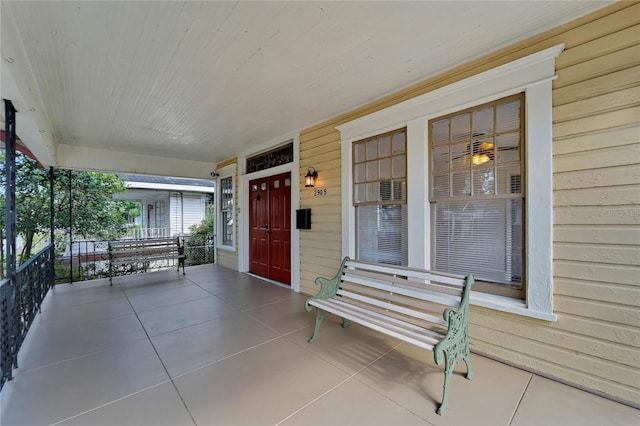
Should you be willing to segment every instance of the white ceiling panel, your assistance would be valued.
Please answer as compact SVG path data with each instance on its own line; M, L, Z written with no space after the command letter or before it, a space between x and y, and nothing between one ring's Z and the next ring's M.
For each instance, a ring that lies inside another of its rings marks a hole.
M492 2L177 2L169 1L75 2L49 1L43 2L1 1L3 74L2 97L16 97L16 108L50 139L23 140L26 145L43 145L31 151L50 153L43 161L74 166L60 156L78 147L87 152L108 152L178 160L213 163L354 108L399 89L600 8L610 2L568 1ZM12 75L21 99L4 89L6 73ZM86 168L101 168L98 155ZM108 166L118 168L116 160Z

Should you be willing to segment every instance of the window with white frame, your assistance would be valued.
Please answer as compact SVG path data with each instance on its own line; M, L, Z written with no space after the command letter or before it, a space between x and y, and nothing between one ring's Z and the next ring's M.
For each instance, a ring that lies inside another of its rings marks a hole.
M234 195L233 180L232 176L224 178L220 179L220 196L221 228L221 244L225 246L234 246Z
M154 215L155 227L158 228L163 228L165 225L165 202L163 201L156 201L155 204Z
M356 257L361 260L406 266L408 257L407 234L407 211L406 136L406 128L375 136L353 143L353 201L356 217Z
M430 164L431 177L430 200L432 207L433 232L431 236L435 269L440 271L461 274L473 273L476 279L475 289L507 296L524 298L523 261L524 234L523 217L525 199L523 191L522 166L524 124L523 120L524 94L523 93L429 120Z
M406 200L409 212L408 239L409 266L456 270L465 274L476 270L478 277L471 296L471 304L501 311L554 321L553 299L552 83L555 78L555 61L565 47L560 44L502 65L336 127L342 135L342 203L343 255L356 256L358 242L353 165L353 144L366 138L393 129L407 127L407 181L411 182ZM482 250L472 248L456 257L456 252L464 247L457 241L466 241L467 245L478 245ZM494 116L492 129L485 129L481 119L484 114ZM465 121L465 130L458 135L458 127ZM492 239L499 244L481 246ZM474 113L478 122L474 124Z

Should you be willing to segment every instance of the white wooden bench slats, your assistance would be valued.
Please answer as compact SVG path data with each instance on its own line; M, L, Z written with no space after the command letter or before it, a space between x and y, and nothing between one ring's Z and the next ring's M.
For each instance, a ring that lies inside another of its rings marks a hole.
M447 326L447 322L441 318L414 310L406 308L388 301L384 301L367 297L360 294L350 292L342 290L338 290L337 294L341 296L345 296L351 299L358 300L362 302L388 310L390 310L409 316L445 326Z
M444 334L434 332L430 335L428 330L407 322L362 308L337 301L333 304L328 304L324 301L316 300L311 304L322 309L329 309L335 314L388 335L424 348L430 350L444 337Z
M367 286L393 293L400 294L422 300L427 300L447 306L457 308L460 306L460 296L456 297L444 295L432 292L428 290L420 290L414 287L399 285L390 285L379 280L365 279L348 274L343 275L343 281Z
M348 291L378 299L385 300L394 304L413 308L425 311L437 316L438 318L442 318L444 311L447 307L440 304L433 303L423 300L417 300L410 297L395 293L385 292L377 289L373 289L343 281L340 287L340 290Z
M174 238L166 238L150 239L110 241L108 245L109 263L110 261L109 272L111 284L114 273L114 266L141 263L147 264L151 262L166 260L178 260L177 270L182 266L184 276L185 268L184 262L185 256L178 237Z
M428 281L431 281L451 285L456 287L463 288L464 284L460 282L460 276L444 273L439 273L435 274L434 271L421 270L416 268L404 267L378 264L360 261L351 260L349 264L349 269L354 268L364 268L371 271L380 272L387 274L394 274L400 276L410 276Z
M157 253L152 252L148 251L143 251L118 255L114 255L113 262L116 264L127 263L133 261L150 261L157 260L176 259L180 253L176 250L175 252Z
M442 325L441 320L443 314L442 310L439 317L425 312L425 314L437 318L437 322L432 322L428 320L428 316L420 318L418 316L408 315L402 312L402 309L397 308L404 308L415 311L415 310L404 301L402 304L398 303L390 303L390 301L379 299L377 304L372 304L337 294L334 300L342 300L348 303L359 306L368 310L381 313L382 315L391 316L406 322L410 322L425 328L436 329L439 331L448 327L446 325ZM378 306L378 304L384 304L389 302L392 309ZM337 290L340 292L343 290Z
M342 317L343 327L347 327L351 321L412 344L433 351L436 364L445 363L442 402L437 411L441 415L448 406L447 395L450 378L458 361L464 361L467 367L467 379L472 377L468 336L468 308L473 275L465 277L418 269L356 261L345 257L337 274L331 279L319 277L315 281L321 288L317 295L310 297L305 303L305 310L316 308L316 321L313 335L309 340L310 344L318 340L320 323L328 312Z
M403 276L389 275L384 281L390 284L401 285L408 287L416 287L422 290L431 290L439 294L449 294L455 296L459 299L462 295L463 287L452 285L445 283L436 282L432 280L417 279L412 276L407 277ZM375 280L380 280L380 273L372 273L357 269L346 269L344 277L355 276L369 278Z

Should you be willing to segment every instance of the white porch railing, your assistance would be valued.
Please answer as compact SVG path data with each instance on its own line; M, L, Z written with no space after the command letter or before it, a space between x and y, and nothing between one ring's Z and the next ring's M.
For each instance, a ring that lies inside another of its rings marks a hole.
M137 239L158 238L162 238L171 237L171 232L170 228L131 228L127 230L127 233L120 239Z

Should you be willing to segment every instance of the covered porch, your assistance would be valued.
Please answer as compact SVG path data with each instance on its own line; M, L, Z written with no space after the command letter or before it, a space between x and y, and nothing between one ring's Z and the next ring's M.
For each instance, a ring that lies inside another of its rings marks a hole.
M108 279L58 285L47 295L20 352L15 379L6 383L2 392L1 425L122 425L129 424L148 425L309 424L328 425L351 424L411 424L520 425L561 424L566 425L637 424L638 411L614 402L475 354L471 357L478 374L469 382L461 374L453 377L449 411L442 417L434 413L441 396L442 370L433 364L433 354L356 325L342 330L337 318L328 318L317 344L306 343L313 329L313 314L303 309L304 295L216 264L188 267L186 277L171 270L116 278L111 288Z

